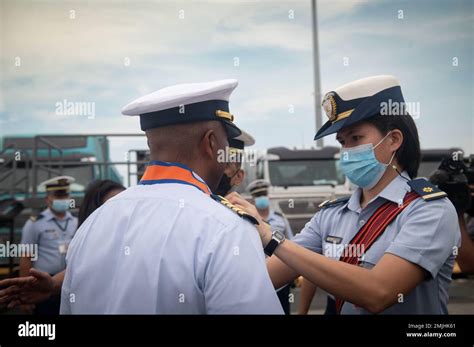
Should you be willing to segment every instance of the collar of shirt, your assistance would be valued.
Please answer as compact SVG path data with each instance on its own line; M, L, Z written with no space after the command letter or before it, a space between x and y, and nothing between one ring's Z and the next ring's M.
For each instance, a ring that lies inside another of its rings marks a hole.
M209 195L212 193L208 186L202 178L190 168L183 164L179 163L156 161L150 161L140 181L140 185L175 183L181 184L190 185Z
M63 220L71 219L72 217L71 213L68 211L65 212L65 217L62 219L57 218L50 208L47 208L46 210L42 212L43 217L44 215L45 220L49 220L54 219L62 221Z
M379 198L382 198L394 202L398 204L405 197L406 193L411 190L405 179L397 175L384 189L367 204L367 206ZM343 207L346 207L355 212L361 212L360 199L363 190L359 187L354 192L348 201ZM407 178L409 177L406 171L402 171L401 175Z

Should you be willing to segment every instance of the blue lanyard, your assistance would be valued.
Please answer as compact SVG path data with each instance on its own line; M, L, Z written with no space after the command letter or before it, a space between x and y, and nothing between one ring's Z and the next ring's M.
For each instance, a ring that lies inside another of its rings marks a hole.
M68 225L69 219L66 220L66 224L65 224L64 228L58 223L56 219L53 219L54 222L62 232L66 232Z

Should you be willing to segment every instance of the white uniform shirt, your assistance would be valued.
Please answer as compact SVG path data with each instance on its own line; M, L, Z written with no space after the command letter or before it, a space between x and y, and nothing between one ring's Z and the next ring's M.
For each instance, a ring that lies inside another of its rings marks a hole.
M162 179L132 187L114 197L93 213L78 230L68 250L66 274L62 289L61 314L278 314L283 312L268 274L261 242L257 231L253 225L213 199L191 183L177 180ZM185 167L159 162L152 162L153 166L165 165L180 170ZM187 169L198 181L203 182L196 174Z

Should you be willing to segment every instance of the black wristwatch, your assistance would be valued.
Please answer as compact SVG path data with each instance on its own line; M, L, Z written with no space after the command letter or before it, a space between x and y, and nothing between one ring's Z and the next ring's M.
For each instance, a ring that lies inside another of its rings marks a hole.
M284 234L276 230L272 232L272 237L268 244L264 247L264 252L267 256L271 257L277 247L285 240L285 236Z

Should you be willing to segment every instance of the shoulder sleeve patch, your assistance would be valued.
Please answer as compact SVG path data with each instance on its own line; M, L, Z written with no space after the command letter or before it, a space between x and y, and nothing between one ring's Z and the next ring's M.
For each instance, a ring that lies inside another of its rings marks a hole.
M241 209L235 206L226 199L220 195L212 194L211 197L213 199L226 207L230 209L234 212L240 217L246 220L255 225L259 224L256 218L255 218Z
M345 197L336 198L338 199L327 200L321 203L318 207L323 209L324 208L330 207L343 203L347 202L350 198L350 196L343 196Z
M434 200L446 197L448 195L444 191L440 190L437 186L427 180L423 178L420 178L409 181L408 184L412 189L415 192L426 201Z

